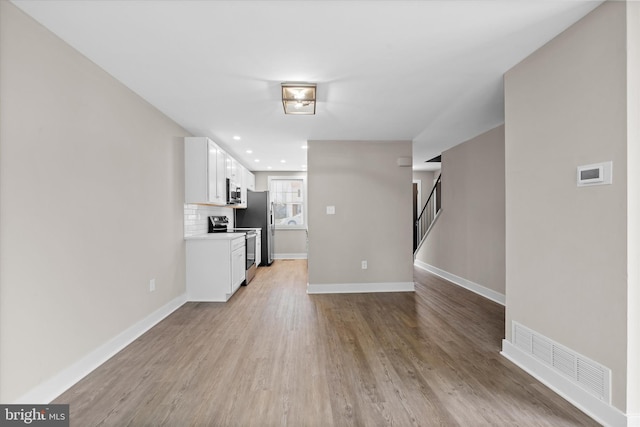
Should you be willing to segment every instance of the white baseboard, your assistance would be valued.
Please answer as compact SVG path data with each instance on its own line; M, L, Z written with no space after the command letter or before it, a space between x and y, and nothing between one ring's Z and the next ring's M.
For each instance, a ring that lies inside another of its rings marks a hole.
M445 279L457 285L469 290L495 302L504 306L506 302L505 295L483 286L430 265L419 260L415 260L414 263L415 266Z
M275 260L282 259L307 259L307 253L277 253L273 255L273 259Z
M413 282L384 282L380 283L356 283L334 284L307 284L307 294L325 294L348 293L370 293L393 292L413 292L415 287Z
M181 306L187 301L186 293L169 302L102 345L54 376L34 388L16 400L14 404L48 404L57 397L139 337Z
M572 404L601 424L611 427L629 427L634 425L632 419L636 415L628 417L616 408L604 401L599 399L593 395L570 381L570 380L524 352L507 340L503 340L501 354Z

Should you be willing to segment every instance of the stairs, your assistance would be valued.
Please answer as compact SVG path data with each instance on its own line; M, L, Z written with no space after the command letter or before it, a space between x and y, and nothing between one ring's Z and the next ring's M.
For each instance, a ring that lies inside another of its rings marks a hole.
M441 175L439 175L421 212L414 225L414 231L416 238L413 240L418 243L414 248L414 258L428 235L432 227L439 216L441 211Z

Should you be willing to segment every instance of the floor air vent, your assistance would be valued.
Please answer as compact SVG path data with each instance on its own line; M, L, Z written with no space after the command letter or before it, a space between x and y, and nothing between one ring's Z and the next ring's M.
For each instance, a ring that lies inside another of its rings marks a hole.
M516 322L512 322L512 330L513 344L520 349L565 376L584 389L604 401L610 403L610 383L611 371L607 368L531 330Z

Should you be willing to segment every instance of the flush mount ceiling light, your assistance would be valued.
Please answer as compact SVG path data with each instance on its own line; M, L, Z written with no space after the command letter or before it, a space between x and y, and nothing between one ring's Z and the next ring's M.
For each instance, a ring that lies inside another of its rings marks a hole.
M291 83L282 83L282 100L285 114L310 115L315 115L316 95L316 84L308 83Z

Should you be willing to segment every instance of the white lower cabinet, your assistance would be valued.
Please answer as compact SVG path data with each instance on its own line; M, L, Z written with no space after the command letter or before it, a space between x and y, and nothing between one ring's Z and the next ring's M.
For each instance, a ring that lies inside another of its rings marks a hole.
M245 279L245 237L242 235L232 239L195 239L186 241L186 276L187 296L189 301L201 301L226 302L235 293Z
M243 246L233 250L232 255L231 267L232 271L232 283L235 291L242 283L245 279L246 270L245 269L246 260L245 257L245 246L241 245Z

